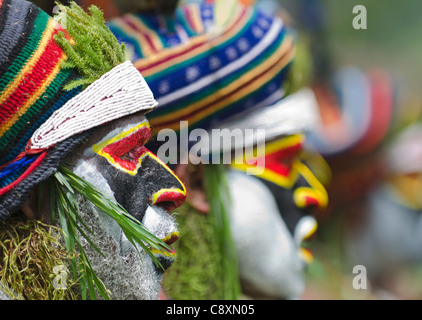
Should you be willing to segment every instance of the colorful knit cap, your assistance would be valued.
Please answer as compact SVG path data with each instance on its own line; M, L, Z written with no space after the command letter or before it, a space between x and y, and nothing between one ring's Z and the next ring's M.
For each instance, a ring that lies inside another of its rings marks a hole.
M58 23L47 14L33 4L22 0L0 0L0 220L7 218L25 201L31 189L37 184L50 176L69 152L86 137L86 133L94 127L134 112L150 110L156 106L156 102L142 77L130 62L123 63L104 75L84 90L79 86L69 91L64 88L70 82L80 78L80 74L73 68L63 67L61 63L67 60L67 56L53 38L59 31L63 31ZM133 85L130 89L123 88L125 82L119 78L128 78ZM139 104L130 103L126 111L125 99ZM134 96L131 91L141 92Z
M112 20L108 24L111 30L120 41L124 41L136 68L143 74L160 106L149 114L149 121L156 132L164 128L179 129L180 121L187 120L191 129L197 127L208 129L222 121L241 112L273 104L283 98L282 86L295 53L292 36L288 35L281 19L269 16L251 7L239 5L233 11L225 22L221 22L221 15L212 4L190 4L178 8L173 19L168 17L144 14L127 14Z

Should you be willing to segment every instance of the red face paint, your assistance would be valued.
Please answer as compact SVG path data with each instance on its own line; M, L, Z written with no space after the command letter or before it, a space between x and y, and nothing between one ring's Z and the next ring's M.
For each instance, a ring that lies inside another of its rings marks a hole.
M123 139L108 145L102 149L102 152L108 154L118 165L127 170L132 172L136 170L139 163L139 161L144 154L149 151L144 145L149 139L151 135L150 129L147 127L143 127L138 130L130 135Z
M135 175L141 163L143 157L150 152L144 145L151 137L151 131L149 125L145 123L141 123L141 124L127 131L123 132L118 135L93 147L95 152L109 160L109 162L118 168L123 170L128 173Z

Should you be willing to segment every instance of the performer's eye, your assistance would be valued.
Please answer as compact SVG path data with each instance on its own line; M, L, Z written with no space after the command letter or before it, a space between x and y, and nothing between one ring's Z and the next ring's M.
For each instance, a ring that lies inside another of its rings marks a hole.
M121 157L122 160L132 162L134 160L133 156L133 152L132 154L130 151L128 152L122 156Z
M135 175L141 164L143 157L150 152L144 145L151 137L151 130L148 124L143 123L139 125L99 144L94 146L94 151L108 160L113 166L130 174Z

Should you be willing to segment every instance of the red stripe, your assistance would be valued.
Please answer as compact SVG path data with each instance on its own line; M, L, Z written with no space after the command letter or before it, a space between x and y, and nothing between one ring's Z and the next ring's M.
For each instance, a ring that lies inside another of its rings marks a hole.
M151 131L149 127L143 127L138 130L127 137L123 138L123 139L105 146L102 151L108 154L122 167L130 171L134 171L139 162L140 157L149 150L143 145L151 138Z
M278 150L272 153L268 154L264 156L265 160L263 163L265 163L264 168L280 175L284 177L288 177L291 172L292 168L293 162L298 156L302 149L303 145L302 143L298 143L298 144ZM247 163L254 166L258 166L261 162L259 158L251 162L249 158Z
M196 110L191 112L188 116L186 116L182 119L175 119L169 120L163 123L155 123L155 120L160 120L152 118L149 121L152 126L156 128L165 126L163 127L169 126L176 121L177 123L181 120L187 120L191 117L202 111L212 107L216 104L237 92L248 86L255 89L250 91L248 94L261 88L267 83L261 83L259 80L273 69L277 67L278 63L288 54L290 53L293 47L293 42L290 48L284 52L284 53L275 63L265 70L258 76L253 78L249 82L244 83L222 97L218 94L214 94L215 100ZM253 86L251 85L256 82L260 84L257 86ZM230 101L226 104L232 103L234 101Z
M0 196L14 188L17 185L30 175L47 155L47 152L43 152L38 158L37 160L33 162L27 170L16 180L10 184L0 190Z
M0 165L0 170L2 170L14 162L15 162L21 159L25 156L28 155L24 152L20 152L22 153L18 154L16 158L2 165Z
M179 207L184 203L186 199L186 195L176 191L167 191L163 193L158 197L153 205L157 205L169 212Z
M305 195L305 208L307 208L311 206L314 206L318 208L321 207L321 203L315 198L311 196L307 195L306 197Z
M153 41L151 40L151 36L150 36L145 32L141 29L139 28L128 19L126 18L128 17L124 16L123 15L122 20L126 22L125 23L135 31L141 34L146 40L149 46L154 53L157 53L158 51L158 50L154 45Z
M189 7L185 7L184 10L183 10L186 17L189 23L190 28L196 32L197 32L196 26L193 21L191 14L191 9L190 11Z
M205 40L203 41L198 43L192 46L185 47L184 50L173 55L167 56L163 58L163 59L152 63L146 66L138 68L138 69L141 73L145 71L158 66L162 64L170 61L186 54L193 50L194 50L203 46L208 46L210 45L209 41ZM230 29L228 29L216 39L220 39L222 38L233 29L238 26L238 25L244 17L245 16L247 11L244 7L240 16L236 22L234 23Z
M50 38L41 56L33 68L23 76L17 88L1 106L4 111L2 114L7 114L7 116L0 118L0 124L3 124L9 120L15 113L19 112L19 110L34 94L50 74L59 61L59 60L63 53L62 49L57 45L52 37ZM57 33L57 30L54 30L53 35Z
M358 153L365 153L369 152L377 146L385 137L389 130L393 113L393 102L394 98L393 96L391 80L389 76L386 72L378 70L373 70L369 75L371 86L371 113L370 126L368 131L362 139L358 146L353 149L353 152Z

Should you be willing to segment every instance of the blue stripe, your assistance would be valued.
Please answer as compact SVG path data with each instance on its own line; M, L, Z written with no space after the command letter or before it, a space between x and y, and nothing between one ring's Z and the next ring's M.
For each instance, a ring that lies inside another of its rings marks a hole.
M134 55L135 56L131 57L133 61L140 59L145 57L144 56L142 50L139 43L135 37L130 35L131 34L126 33L122 30L121 30L119 26L115 25L113 21L110 21L107 25L119 42L123 42L127 45L126 46L130 45L134 50Z
M18 155L25 150L25 147L31 137L38 127L39 128L53 113L53 112L60 108L69 100L81 92L81 88L76 88L70 91L64 91L62 96L36 121L31 127L31 129L28 129L19 139L14 145L13 147L7 155L1 159L0 164L3 164L13 160Z
M255 68L259 62L263 61L277 49L284 39L284 31L276 40L273 44L266 48L258 58L253 62L229 74L223 79L211 82L197 91L193 91L179 99L174 100L166 104L161 104L154 110L149 113L150 118L155 118L174 111L179 110L200 100L208 90L208 95L214 94L234 81L240 78ZM171 91L183 88L190 84L183 80L186 74L182 73L186 70L184 69L172 74L172 77L161 79L161 81L150 81L148 76L146 79L156 99L158 100L165 95L160 92L160 82L164 79L171 87ZM211 70L208 63L209 57L207 57L194 65L202 71L201 78L216 71ZM283 82L282 82L276 73L271 81L276 82L280 88ZM228 59L225 57L222 63L228 64Z
M30 157L25 157L23 158L18 161L14 162L5 168L1 171L0 172L0 188L2 188L8 185L18 178L27 168L27 167L37 159L37 156L34 156Z

